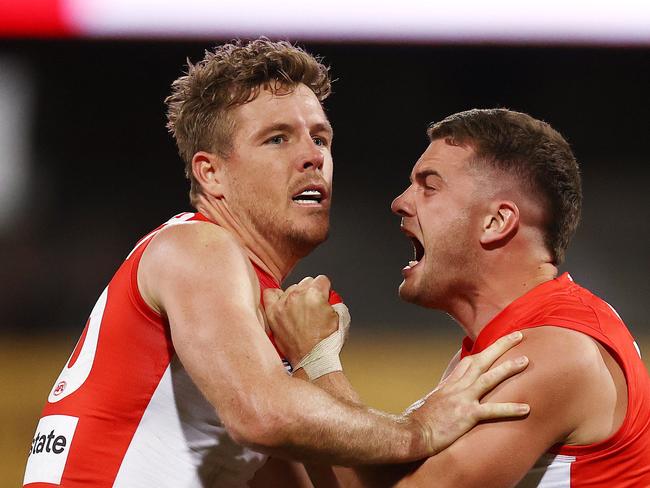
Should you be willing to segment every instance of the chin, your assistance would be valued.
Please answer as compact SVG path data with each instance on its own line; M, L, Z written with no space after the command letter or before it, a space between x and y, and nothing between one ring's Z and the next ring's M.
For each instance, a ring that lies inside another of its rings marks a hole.
M311 253L314 249L327 240L329 233L329 226L322 229L313 229L310 231L300 231L293 233L289 240L290 242L290 246L294 248L295 253L301 257L304 257Z
M399 288L398 294L401 300L412 304L431 309L437 309L436 303L431 294L422 290L418 290L416 287L407 285L404 281Z
M398 291L398 294L401 300L409 303L418 304L417 299L417 294L409 287L405 281L400 284Z

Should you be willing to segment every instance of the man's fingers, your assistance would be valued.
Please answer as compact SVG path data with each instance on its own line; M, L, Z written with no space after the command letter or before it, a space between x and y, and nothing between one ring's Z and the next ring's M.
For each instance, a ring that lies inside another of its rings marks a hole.
M323 294L321 290L315 287L309 287L305 292L304 300L306 304L313 306L321 306L326 304L329 305L327 301L327 296Z
M511 360L506 361L498 366L482 374L474 384L472 388L474 390L474 394L480 398L506 379L524 370L528 365L529 361L526 356L521 356L521 357Z
M304 284L308 284L312 281L314 281L314 278L308 276L304 278L297 284L300 285Z
M329 298L329 296L331 285L331 283L328 277L324 275L319 275L312 281L311 285L316 288L327 298Z
M284 292L285 295L289 295L294 292L298 290L300 286L299 282L298 284L294 284L288 287Z
M281 289L268 288L263 291L263 300L265 308L270 308L279 300L283 293Z
M485 420L520 417L527 415L530 411L529 405L524 403L484 403L479 406L478 413L478 420L483 421Z
M496 360L522 340L523 335L519 330L499 339L480 353L471 356L471 364L467 371L470 375L469 381L474 381L483 373L489 369Z
M447 378L443 379L443 383L454 383L460 380L465 374L470 367L472 363L472 357L470 356L462 359L454 368Z

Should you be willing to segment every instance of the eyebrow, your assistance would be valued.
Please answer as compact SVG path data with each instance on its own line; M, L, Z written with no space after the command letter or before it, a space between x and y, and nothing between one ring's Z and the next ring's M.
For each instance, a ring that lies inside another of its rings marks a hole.
M268 133L275 132L288 132L292 130L292 126L289 124L280 122L269 125L262 127L254 133L254 137L259 137Z
M262 136L268 133L275 132L292 132L295 128L290 124L282 122L278 122L265 127L260 129L254 133L254 137L257 138ZM327 132L333 139L333 129L329 121L324 122L320 122L312 126L310 129L313 132Z
M315 132L319 132L323 131L329 133L332 138L334 134L333 128L329 121L326 120L324 123L318 123L313 126L313 130L315 130Z
M439 172L433 169L426 169L416 172L413 178L412 175L409 179L412 184L414 179L420 181L421 181L425 179L429 176L435 176L439 178L444 182L445 180Z

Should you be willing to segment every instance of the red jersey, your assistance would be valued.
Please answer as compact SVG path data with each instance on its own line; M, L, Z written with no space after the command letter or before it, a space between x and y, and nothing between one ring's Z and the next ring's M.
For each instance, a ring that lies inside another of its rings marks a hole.
M146 304L137 287L137 271L141 256L153 237L164 227L209 219L198 213L183 213L174 217L139 241L102 293L70 358L51 390L30 449L24 481L28 488L60 486L71 487L140 487L144 488L219 487L241 487L265 461L266 456L235 443L228 434L215 411L191 380L176 355L171 339L168 322ZM275 279L254 265L261 290L280 287ZM340 297L333 292L330 302L340 302Z
M537 484L529 486L550 487L598 487L637 488L650 486L650 380L637 345L619 316L609 304L578 285L566 273L558 278L541 284L509 305L482 329L474 344L467 336L463 341L462 356L480 352L501 337L513 331L542 326L557 326L577 331L592 337L604 346L621 367L628 386L628 400L626 416L619 430L606 440L591 445L573 446L564 445L552 449L541 459L527 476Z

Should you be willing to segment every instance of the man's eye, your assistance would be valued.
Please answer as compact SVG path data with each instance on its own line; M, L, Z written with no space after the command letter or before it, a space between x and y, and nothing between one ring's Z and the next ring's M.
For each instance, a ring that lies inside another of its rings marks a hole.
M317 136L316 136L312 138L315 144L315 145L320 146L326 147L328 144L328 143L327 139Z
M271 144L280 144L284 142L285 140L284 136L280 135L276 135L267 139L266 143Z
M434 185L429 185L424 182L423 183L421 186L421 188L424 193L429 194L433 193L437 191L437 187L433 186Z

